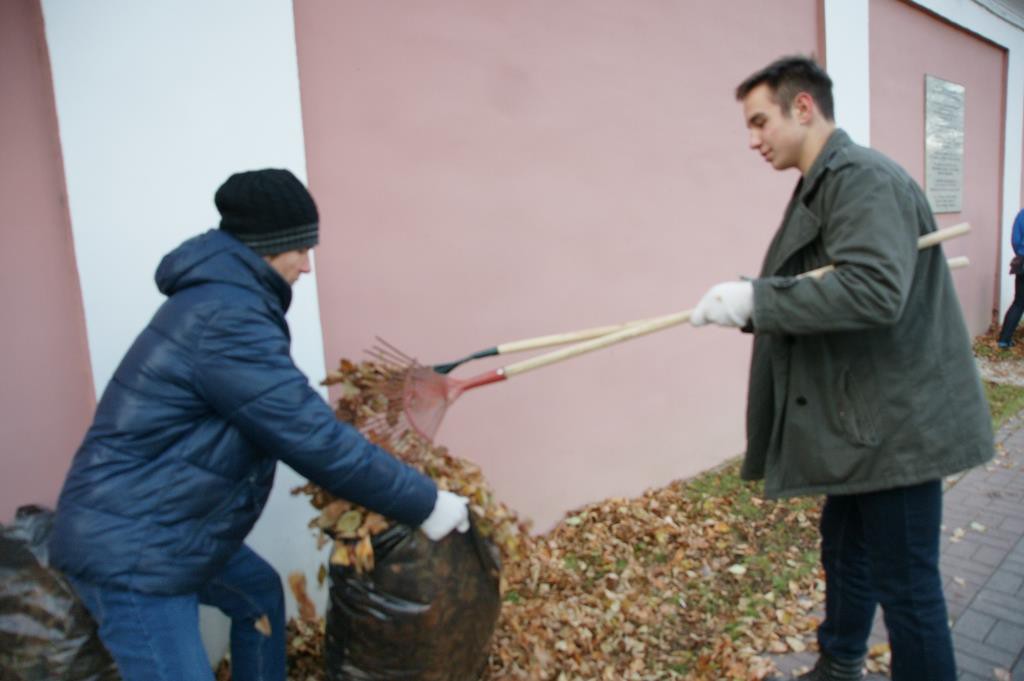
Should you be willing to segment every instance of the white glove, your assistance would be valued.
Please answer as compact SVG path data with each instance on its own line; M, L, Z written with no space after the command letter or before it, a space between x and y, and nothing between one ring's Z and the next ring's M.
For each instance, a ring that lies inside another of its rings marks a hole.
M690 323L695 326L701 326L710 323L728 327L745 327L750 321L753 310L754 292L752 283L747 281L731 281L715 285L703 296L690 317Z
M433 510L419 528L433 541L439 541L449 534L453 529L461 533L469 530L468 505L468 499L447 491L438 490L437 496Z

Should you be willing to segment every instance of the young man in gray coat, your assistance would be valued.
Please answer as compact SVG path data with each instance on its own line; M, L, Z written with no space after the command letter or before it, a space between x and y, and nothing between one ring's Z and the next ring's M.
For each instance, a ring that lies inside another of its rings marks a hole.
M875 151L855 145L834 123L830 77L809 58L791 57L778 60L749 77L737 89L752 147L776 170L799 169L801 176L756 280L719 283L706 293L692 315L692 323L744 328L755 334L748 395L747 449L741 475L746 479L764 479L768 497L826 494L821 521L821 557L826 576L826 613L818 632L821 655L814 669L802 678L824 681L860 679L876 605L882 605L892 650L892 678L896 681L954 681L956 671L938 565L943 477L987 461L994 452L990 418L952 281L941 248L918 251L917 238L937 228L923 191L901 167ZM837 268L820 279L795 276L830 263Z

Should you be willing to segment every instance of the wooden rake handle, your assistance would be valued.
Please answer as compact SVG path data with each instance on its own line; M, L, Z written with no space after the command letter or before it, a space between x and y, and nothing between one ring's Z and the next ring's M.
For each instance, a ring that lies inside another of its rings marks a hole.
M681 324L689 320L693 310L685 310L679 312L639 321L529 339L499 346L503 352L512 352L568 342L582 338L591 338L571 346L508 365L499 371L507 378L622 342ZM918 239L918 249L922 250L965 234L971 229L969 223L961 223L923 236ZM833 264L797 275L801 278L811 277L819 278L836 268ZM956 266L966 266L966 257Z
M665 316L658 316L614 324L595 327L569 332L554 334L507 342L496 346L497 354L501 355L577 342L601 337L626 328L662 319ZM947 259L947 264L950 269L957 269L969 266L969 260L967 256L955 256ZM834 267L828 266L800 276L820 276Z

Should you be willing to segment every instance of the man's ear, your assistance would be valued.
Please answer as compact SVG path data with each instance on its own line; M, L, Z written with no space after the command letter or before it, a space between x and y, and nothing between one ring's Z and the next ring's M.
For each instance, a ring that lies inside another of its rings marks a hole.
M809 123L812 119L817 108L816 103L813 98L808 92L802 91L795 96L791 107L793 114L800 123Z

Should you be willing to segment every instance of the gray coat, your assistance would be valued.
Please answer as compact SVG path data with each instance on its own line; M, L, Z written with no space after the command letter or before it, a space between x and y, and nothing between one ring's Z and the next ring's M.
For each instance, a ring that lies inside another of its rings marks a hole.
M781 226L767 251L760 278L754 281L753 325L756 332L750 374L747 421L748 444L742 472L744 479L765 479L765 493L771 497L824 493L833 495L874 491L933 480L985 462L994 452L990 417L952 280L940 246L918 252L917 238L937 228L923 191L901 167L877 152L855 145L843 131L836 130L794 192ZM820 279L798 279L793 275L832 263L838 268Z

